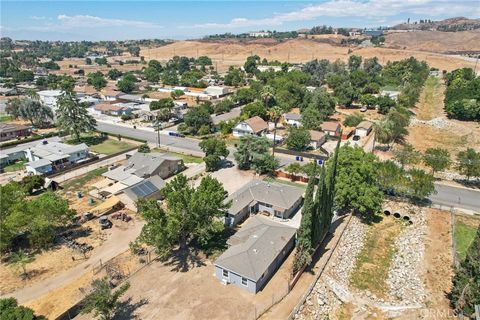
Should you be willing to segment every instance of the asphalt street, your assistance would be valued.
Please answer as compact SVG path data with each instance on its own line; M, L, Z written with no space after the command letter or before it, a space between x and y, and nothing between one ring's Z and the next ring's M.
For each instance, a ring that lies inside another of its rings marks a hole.
M437 193L430 196L429 199L433 204L443 206L465 209L473 211L480 212L480 191L439 184L435 184L435 188ZM174 151L184 152L201 156L204 154L199 146L199 140L195 139L170 136L165 133L160 133L160 141L161 147L166 147ZM157 144L157 133L123 126L98 122L97 127L98 130L113 134L117 134L145 140L151 143ZM283 166L296 161L293 157L276 153L276 158L280 161L280 165ZM234 148L230 148L229 160L233 160L233 156Z
M451 186L437 183L435 185L435 190L438 192L429 196L429 200L434 204L442 206L465 209L479 213L480 213L480 191L458 187Z

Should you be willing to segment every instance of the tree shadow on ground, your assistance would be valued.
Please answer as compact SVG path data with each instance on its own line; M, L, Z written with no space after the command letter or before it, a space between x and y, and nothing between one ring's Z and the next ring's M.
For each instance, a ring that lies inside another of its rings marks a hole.
M142 306L148 304L149 301L146 299L142 299L136 303L132 303L132 298L130 297L125 301L121 302L116 313L114 317L114 319L119 320L135 319L135 311Z
M458 179L454 179L454 181L460 184L465 187L475 189L480 189L480 180L474 180Z
M204 266L206 265L204 261L203 257L200 256L200 250L196 248L192 247L193 248L188 247L186 248L178 248L172 251L170 255L165 259L165 265L174 267L170 271L182 272L186 272L193 268L198 267Z

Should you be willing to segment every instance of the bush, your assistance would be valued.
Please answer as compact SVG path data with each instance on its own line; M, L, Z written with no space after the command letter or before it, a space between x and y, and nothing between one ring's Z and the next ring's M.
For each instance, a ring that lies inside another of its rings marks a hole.
M348 127L355 127L364 120L364 116L358 113L353 113L355 114L348 115L343 122L343 126L344 125Z

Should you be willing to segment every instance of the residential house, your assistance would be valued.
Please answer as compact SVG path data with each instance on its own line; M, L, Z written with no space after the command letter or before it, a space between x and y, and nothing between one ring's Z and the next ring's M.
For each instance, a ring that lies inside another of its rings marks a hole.
M287 113L283 115L283 117L286 123L291 126L298 127L302 126L302 122L301 121L302 117L301 114L295 113Z
M266 132L268 128L268 124L263 119L258 116L256 116L251 118L244 121L239 122L233 129L233 136L238 137L240 137L246 135L260 135Z
M45 105L52 109L53 112L55 113L57 107L57 103L58 99L62 94L63 92L60 90L44 90L42 91L38 91L37 93L39 97L39 100Z
M43 140L43 141L29 148L24 150L24 155L30 162L25 165L28 172L32 172L34 174L41 174L46 173L45 170L52 171L56 171L61 170L69 166L83 161L89 157L89 147L84 143L76 145L70 145L59 142L50 142L47 140ZM48 169L50 164L52 170Z
M355 130L355 135L362 137L368 136L372 130L373 128L373 123L369 121L363 121L359 124L358 124Z
M121 95L124 95L124 93L119 91L114 90L110 88L103 88L100 93L100 97L105 101L114 101L118 99Z
M255 38L262 37L267 37L271 36L271 32L267 31L256 31L254 32L249 32L249 36L252 37L257 37Z
M258 65L257 68L260 72L264 72L271 71L278 72L282 70L282 68L281 66L267 65Z
M96 105L93 108L94 113L99 114L103 114L115 116L130 115L132 114L132 108L118 104L100 103Z
M135 203L140 199L151 199L158 200L162 199L161 190L166 186L166 182L158 176L152 176L122 190L122 192L118 196L125 205L125 206L133 211L137 211Z
M309 144L313 149L317 149L325 143L326 141L327 134L323 132L315 130L309 130L310 136L310 144Z
M0 141L5 141L20 138L18 137L22 137L29 136L31 133L31 127L26 126L22 125L6 123L0 123Z
M264 217L256 216L251 218L241 229L228 240L229 247L215 262L215 276L221 281L226 284L233 284L252 293L256 293L262 289L287 257L295 245L295 239L296 229L281 224Z
M327 122L323 122L321 125L321 130L330 136L334 136L336 137L340 136L341 131L341 127L340 123L336 122L328 121Z
M212 97L218 98L226 95L230 93L229 89L227 87L219 86L207 86L209 87L205 88L204 93Z
M381 96L387 96L396 101L398 100L398 97L400 93L400 91L392 90L382 90L380 93Z
M289 218L292 213L296 211L302 202L303 198L303 189L283 184L265 182L261 180L253 180L229 196L226 201L233 203L226 213L225 222L226 226L232 227L244 220L251 214L255 214L259 212L265 212L274 217L285 219Z

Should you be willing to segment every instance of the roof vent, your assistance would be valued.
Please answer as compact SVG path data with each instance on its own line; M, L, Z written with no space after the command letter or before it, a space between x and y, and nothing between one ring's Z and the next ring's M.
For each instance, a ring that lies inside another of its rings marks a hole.
M257 254L258 252L258 250L254 248L253 251L253 253Z

